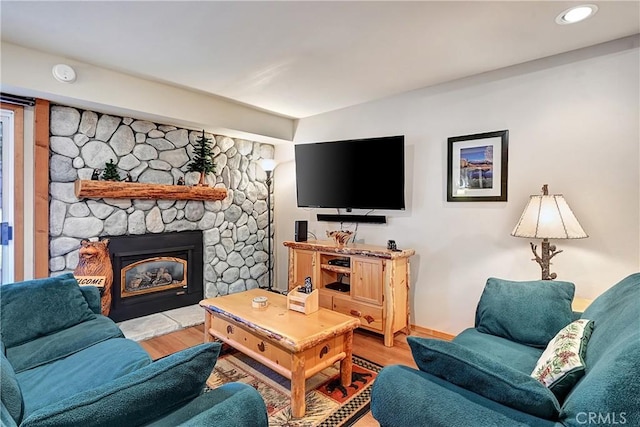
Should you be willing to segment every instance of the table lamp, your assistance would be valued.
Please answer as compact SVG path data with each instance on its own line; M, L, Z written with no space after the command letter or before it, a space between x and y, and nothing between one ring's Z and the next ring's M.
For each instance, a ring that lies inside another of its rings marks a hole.
M542 195L532 195L520 219L511 233L511 236L542 239L541 256L537 252L537 247L532 241L530 245L534 256L533 260L541 266L542 272L542 280L552 280L557 277L557 273L550 273L550 259L563 251L557 250L555 245L550 243L548 239L578 239L588 237L565 200L563 195L548 195L548 184L542 186Z

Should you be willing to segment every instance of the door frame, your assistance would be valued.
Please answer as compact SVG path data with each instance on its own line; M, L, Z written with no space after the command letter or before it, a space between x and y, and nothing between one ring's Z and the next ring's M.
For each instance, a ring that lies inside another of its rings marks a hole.
M49 153L50 101L36 97L34 109L34 178L33 199L34 213L33 236L33 258L34 278L44 278L49 277Z

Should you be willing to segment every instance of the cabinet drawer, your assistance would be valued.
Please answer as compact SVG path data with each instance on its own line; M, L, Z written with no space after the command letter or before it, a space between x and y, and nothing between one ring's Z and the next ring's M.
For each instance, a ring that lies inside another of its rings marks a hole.
M328 360L342 352L344 349L344 334L338 337L334 337L305 351L304 353L304 357L306 361L305 368L308 369L311 367L321 364L323 361Z
M215 316L213 316L211 323L211 328L221 337L223 337L230 341L240 344L249 350L254 352L288 369L291 369L291 355L284 349L270 342L266 339L247 330L237 325Z
M216 331L218 335L225 338L229 340L238 341L238 333L241 329L227 321L219 317L215 316L211 316L211 328Z
M381 331L383 330L383 312L382 308L355 301L351 299L338 296L333 296L333 310L359 318L361 322L361 326L372 330Z
M252 334L248 334L246 342L248 348L252 350L256 353L289 370L291 369L291 354L284 349L265 339L264 337L256 336Z

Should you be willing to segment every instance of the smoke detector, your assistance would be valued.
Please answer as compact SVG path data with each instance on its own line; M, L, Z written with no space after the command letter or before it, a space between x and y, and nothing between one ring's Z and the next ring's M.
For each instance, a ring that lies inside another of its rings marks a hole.
M55 64L52 69L52 73L55 79L61 82L66 83L73 83L76 79L76 73L74 69L70 66L65 64Z

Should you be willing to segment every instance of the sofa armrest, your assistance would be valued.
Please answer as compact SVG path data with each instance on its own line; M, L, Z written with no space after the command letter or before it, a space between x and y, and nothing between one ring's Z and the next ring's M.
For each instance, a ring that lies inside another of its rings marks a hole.
M203 393L187 404L171 413L150 423L146 427L172 427L177 426L184 427L191 426L195 427L220 425L218 426L231 425L238 427L268 427L267 409L263 399L256 389L243 383L229 383L215 389Z
M100 291L97 287L93 286L79 286L88 304L90 309L96 314L101 314L101 298Z
M441 427L459 426L562 427L559 422L543 419L498 403L433 375L406 366L390 365L383 368L377 376L372 388L371 405L372 414L382 427L395 427L418 426Z
M15 421L4 404L5 403L0 402L0 425L4 427L17 427L17 425Z

